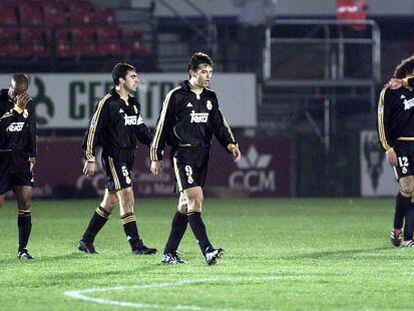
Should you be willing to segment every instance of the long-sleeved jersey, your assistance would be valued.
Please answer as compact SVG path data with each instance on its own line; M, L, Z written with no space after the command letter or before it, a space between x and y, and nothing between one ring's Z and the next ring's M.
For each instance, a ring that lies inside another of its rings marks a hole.
M157 123L155 136L150 148L150 156L152 161L158 161L162 159L162 152L167 141L174 148L181 146L189 146L210 147L213 134L217 138L221 145L227 150L229 144L237 144L229 126L219 109L217 97L214 91L204 88L200 96L191 90L188 80L186 80L167 94L162 106L159 118Z
M383 148L386 151L394 147L396 140L409 141L414 140L414 91L410 88L404 87L394 90L386 87L381 92L378 104L377 128L380 141Z
M129 96L128 103L123 100L114 88L96 104L95 111L90 121L89 126L85 134L82 146L85 153L85 158L90 161L94 161L96 146L101 146L106 154L112 157L121 158L124 151L130 151L137 148L138 141L149 147L153 137L143 121L140 111L140 106L134 97Z
M31 98L23 112L19 107L14 108L16 103L8 94L8 89L2 89L0 92L0 150L5 151L15 151L27 153L27 157L36 157L37 152L36 141L36 128L34 103Z

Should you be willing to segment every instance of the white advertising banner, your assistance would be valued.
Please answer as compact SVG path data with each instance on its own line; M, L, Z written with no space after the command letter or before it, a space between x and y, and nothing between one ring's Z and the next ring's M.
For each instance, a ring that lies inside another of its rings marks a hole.
M36 103L36 109L37 121L39 128L85 128L96 104L108 91L113 86L110 74L29 74L31 81L29 93ZM211 88L217 93L220 107L231 127L251 127L256 125L256 78L254 74L226 74L218 73L213 75ZM141 106L144 120L148 126L155 126L160 108L163 100L168 91L189 77L184 73L143 73L139 75L141 83L137 96ZM0 85L3 89L8 86L11 75L0 74Z
M380 196L395 196L398 192L399 186L395 176L393 168L388 163L383 150L379 146L378 137L376 131L367 131L361 131L360 138L360 154L361 172L360 170L361 178L361 195L369 197Z

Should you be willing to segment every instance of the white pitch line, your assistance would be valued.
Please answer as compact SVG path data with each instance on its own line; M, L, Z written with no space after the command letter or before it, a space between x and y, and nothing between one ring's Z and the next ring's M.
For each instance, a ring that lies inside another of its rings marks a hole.
M167 287L178 286L188 284L211 282L222 282L241 281L264 280L288 279L287 277L273 276L271 277L256 277L240 278L216 279L185 280L181 280L176 282L166 283L145 284L141 285L122 286L101 288L68 291L64 292L64 295L82 301L111 305L122 307L128 307L154 309L164 309L166 308L178 310L195 310L193 311L203 310L238 311L253 311L249 309L234 309L214 308L210 308L188 305L171 305L171 306L152 303L151 304L145 303L140 303L121 301L117 301L108 299L96 298L88 296L87 294L101 292L122 291L130 289L139 289L148 288Z

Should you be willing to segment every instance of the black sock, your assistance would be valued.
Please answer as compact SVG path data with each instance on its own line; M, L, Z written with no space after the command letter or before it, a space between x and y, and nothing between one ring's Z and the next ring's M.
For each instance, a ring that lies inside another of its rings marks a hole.
M143 246L143 242L141 241L139 236L137 227L136 220L134 213L125 213L121 218L121 224L123 225L124 231L127 237L127 239L130 244L132 250L134 250L142 247Z
M397 229L401 229L403 226L404 218L409 208L411 202L411 198L404 197L401 193L398 193L397 197L396 198L395 212L394 219L394 228Z
M28 243L32 225L31 221L31 217L30 210L28 211L19 210L18 215L18 222L19 242L19 251L25 249Z
M178 246L186 230L188 222L188 216L177 211L173 218L171 226L171 229L169 237L166 245L164 250L164 254L171 253L175 252L178 248Z
M404 236L404 240L411 240L413 239L414 227L414 203L412 202L411 202L408 209L406 214L405 217Z
M194 212L188 215L188 221L193 232L195 236L203 254L205 254L205 251L207 247L211 246L207 236L206 229L201 217L201 213L199 212Z
M93 243L95 238L99 231L100 231L107 221L110 215L110 212L109 212L103 208L104 207L99 206L94 213L84 234L82 238L82 241L89 243Z

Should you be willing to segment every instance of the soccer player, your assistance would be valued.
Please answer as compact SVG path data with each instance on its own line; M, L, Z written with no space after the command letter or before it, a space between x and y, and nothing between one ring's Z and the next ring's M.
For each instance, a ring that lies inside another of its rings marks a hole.
M8 89L2 89L0 92L0 208L5 200L5 193L10 190L14 191L16 197L18 208L18 229L19 235L18 254L18 258L24 260L34 259L27 251L27 246L32 227L31 218L31 201L33 185L33 169L37 152L36 145L36 134L35 111L33 100L28 96L27 91L30 82L28 78L25 74L19 73L13 75Z
M221 248L215 249L210 242L201 216L203 199L203 188L207 172L212 136L214 135L228 152L233 155L235 161L239 161L242 156L230 128L219 109L217 97L214 91L207 88L211 82L213 69L213 62L209 56L203 53L195 53L191 58L188 65L189 80L184 81L166 95L160 114L156 128L156 132L150 149L151 171L154 175L159 176L163 167L163 150L167 140L172 147L172 160L175 173L176 185L180 194L177 209L172 221L172 228L161 261L168 264L180 264L184 262L177 253L178 246L189 223L208 265L214 265L224 252Z
M409 76L414 74L414 57L410 57L402 61L395 69L394 76L381 92L378 105L378 113L377 126L379 138L382 146L386 153L387 160L394 170L400 186L400 190L396 198L395 212L394 217L394 226L391 232L391 241L394 246L399 246L414 247L413 235L414 229L414 205L413 201L414 185L414 92L412 87L414 87L414 80ZM402 229L405 217L404 230ZM404 235L404 241L402 241L402 235Z
M96 236L108 219L114 207L119 204L121 222L131 249L131 253L139 255L156 253L157 249L146 247L139 236L134 211L134 195L132 187L131 172L134 159L134 151L137 147L138 141L149 147L152 140L152 136L142 119L139 104L133 95L139 86L139 80L136 70L132 65L124 63L117 63L113 69L112 76L115 87L104 97L100 100L96 107L83 141L83 147L86 160L83 171L86 176L91 177L95 171L95 150L98 145L102 147L102 154L101 161L104 172L106 189L103 199L93 215L78 245L79 250L88 253L96 253L93 243Z

